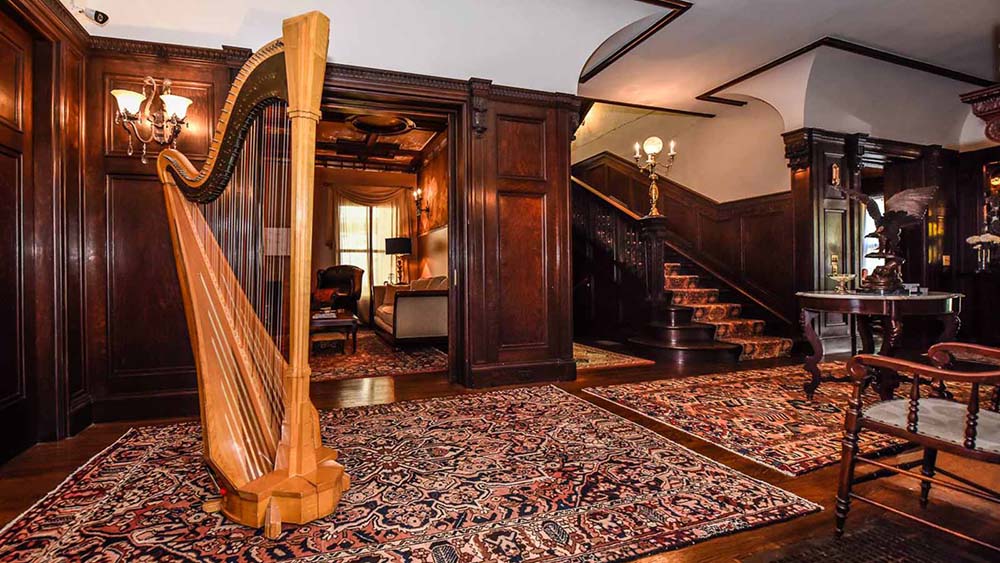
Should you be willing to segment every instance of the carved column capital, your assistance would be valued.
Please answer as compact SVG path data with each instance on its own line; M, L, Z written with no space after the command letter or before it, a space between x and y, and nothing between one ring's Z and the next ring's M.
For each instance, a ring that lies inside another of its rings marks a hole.
M965 94L960 97L963 102L971 105L974 114L986 122L985 134L990 139L996 142L1000 142L1000 85L997 85Z
M472 78L469 82L469 88L471 99L471 125L476 137L482 138L488 128L488 101L492 83L490 80Z

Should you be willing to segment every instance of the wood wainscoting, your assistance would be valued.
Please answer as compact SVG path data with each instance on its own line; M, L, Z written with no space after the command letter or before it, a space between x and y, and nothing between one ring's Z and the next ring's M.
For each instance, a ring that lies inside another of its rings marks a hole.
M785 192L721 203L715 201L669 179L660 179L660 211L667 217L670 241L727 282L742 289L753 299L767 308L779 319L791 325L796 316L793 286L792 193ZM608 152L604 152L573 165L573 175L607 195L618 200L638 215L645 215L649 211L648 188L649 181L632 162Z
M156 175L155 160L159 145L149 145L149 164L141 164L139 143L134 144L135 155L128 156L128 134L115 123L116 103L109 91L115 87L141 91L144 76L172 79L174 92L194 100L187 117L189 125L178 138L178 147L199 166L206 155L233 75L249 52L184 48L103 38L94 43L88 62L86 84L87 164L84 198L83 228L87 257L82 274L86 300L83 343L94 421L104 421L159 416L195 415L198 411L196 375L164 204L163 187Z
M575 378L575 365L572 355L569 192L569 144L579 103L571 97L533 95L527 91L493 86L483 80L472 82L473 110L472 173L468 196L468 332L469 370L459 376L464 384L475 387L534 381Z
M81 290L77 279L81 246L79 215L83 177L83 81L87 46L85 30L63 8L55 12L45 0L13 0L0 4L0 150L0 175L5 192L0 197L1 308L0 323L0 422L6 430L0 441L0 461L35 441L63 438L88 424L86 380L80 368L79 343Z

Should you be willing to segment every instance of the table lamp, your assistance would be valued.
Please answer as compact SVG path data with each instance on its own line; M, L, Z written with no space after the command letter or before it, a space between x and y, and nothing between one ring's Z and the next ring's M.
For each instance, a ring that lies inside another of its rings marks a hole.
M412 245L410 237L395 237L385 239L385 251L387 255L396 255L396 283L402 283L402 272L403 268L402 261L402 256L411 254L412 250Z

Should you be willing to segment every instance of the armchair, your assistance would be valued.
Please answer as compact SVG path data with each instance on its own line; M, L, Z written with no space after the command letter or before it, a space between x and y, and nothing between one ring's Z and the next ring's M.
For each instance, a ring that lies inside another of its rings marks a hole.
M357 314L358 302L361 296L364 270L352 265L338 265L317 271L317 288L313 295L312 303L314 308L323 307L330 307L336 309L343 308Z
M936 467L937 451L994 464L1000 464L1000 358L1000 350L977 345L947 342L934 345L927 351L933 366L890 357L861 354L850 359L846 367L854 385L846 416L839 484L836 502L836 533L842 534L852 499L882 508L909 519L943 530L967 540L995 550L1000 547L947 529L916 516L890 507L852 492L854 483L894 474L904 475L921 481L920 504L926 507L931 487L935 485L1000 504L1000 493ZM858 455L858 437L863 430L870 430L902 438L923 447L923 459L895 466ZM911 374L909 397L884 399L864 409L862 399L864 391L874 378L873 370L880 369ZM921 395L920 386L930 381L968 384L971 388L967 403ZM989 371L967 372L948 368L957 360L991 365ZM881 469L858 480L853 477L857 462L873 465ZM986 410L981 409L980 387L994 385ZM945 481L935 477L936 472L952 479ZM908 470L920 464L920 473Z

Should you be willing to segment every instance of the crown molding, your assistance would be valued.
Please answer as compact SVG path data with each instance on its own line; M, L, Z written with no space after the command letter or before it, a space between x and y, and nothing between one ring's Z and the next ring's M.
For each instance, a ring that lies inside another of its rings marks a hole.
M1000 142L1000 84L990 87L965 94L960 97L961 101L972 106L972 110L975 115L986 122L985 135L991 140L995 142Z
M228 46L217 49L162 43L102 36L90 36L89 47L92 52L115 55L136 56L145 56L224 64L228 66L240 67L253 53L252 49Z

